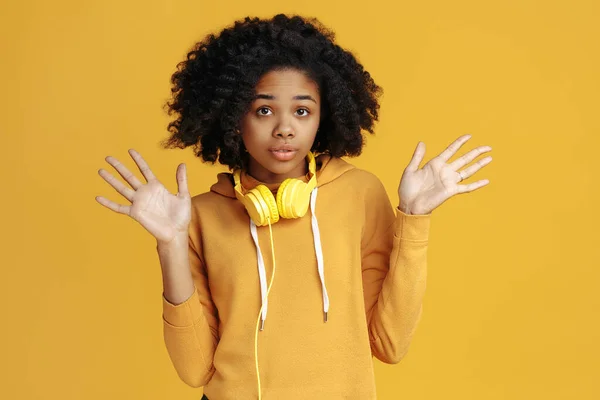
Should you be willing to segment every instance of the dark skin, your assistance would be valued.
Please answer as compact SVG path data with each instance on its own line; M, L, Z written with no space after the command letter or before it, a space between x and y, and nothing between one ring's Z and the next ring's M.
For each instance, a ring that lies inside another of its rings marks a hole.
M301 71L291 69L272 71L264 75L257 84L255 90L257 97L252 103L250 111L245 114L241 122L241 134L246 148L250 156L248 168L248 173L259 181L266 183L280 183L289 178L297 178L308 173L305 158L312 146L319 126L321 102L318 85ZM285 145L288 146L288 159L280 160L273 150Z

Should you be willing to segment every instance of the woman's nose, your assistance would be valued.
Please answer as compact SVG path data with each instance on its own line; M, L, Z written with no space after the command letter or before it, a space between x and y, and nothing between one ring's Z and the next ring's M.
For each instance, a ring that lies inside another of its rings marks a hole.
M274 136L278 138L293 138L295 135L293 129L289 128L280 128L276 130L275 129L275 134Z

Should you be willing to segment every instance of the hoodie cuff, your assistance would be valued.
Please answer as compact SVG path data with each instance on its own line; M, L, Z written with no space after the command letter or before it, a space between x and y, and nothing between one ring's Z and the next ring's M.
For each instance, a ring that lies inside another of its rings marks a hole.
M163 317L164 321L173 326L178 327L185 327L193 325L197 321L201 319L203 315L200 301L197 290L195 290L190 297L182 303L175 305L171 303L162 294L163 312Z
M397 211L395 237L399 239L414 241L428 241L430 228L431 214L407 214L405 213L397 207L396 210Z

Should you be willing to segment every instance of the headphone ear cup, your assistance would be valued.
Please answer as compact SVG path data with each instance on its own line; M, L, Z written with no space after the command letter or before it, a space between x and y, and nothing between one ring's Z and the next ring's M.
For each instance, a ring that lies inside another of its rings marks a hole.
M259 185L247 192L246 197L253 203L256 213L255 212L256 220L249 209L248 211L251 217L257 226L263 226L268 224L268 216L272 225L279 220L279 214L275 198L270 190L265 185Z
M291 179L289 183L285 186L282 194L281 195L281 215L285 218L295 218L302 217L306 212L308 208L308 201L309 197L305 195L307 185L303 181L296 179Z
M301 181L294 181L289 184L286 193L284 194L285 202L287 205L286 211L290 218L295 218L299 217L299 213L297 212L298 206L298 201L302 201L298 197L299 190L298 190L302 183Z
M288 178L283 181L278 190L277 193L276 203L281 217L286 218L290 218L288 211L289 206L284 197L288 190L286 189L291 182L292 184L293 178Z
M294 196L293 205L293 209L294 217L296 218L304 216L306 214L309 207L310 197L310 192L308 192L308 185L302 181L298 181L294 188L292 195Z
M250 191L240 199L244 205L249 216L254 223L258 226L262 226L266 220L266 216L263 208L260 201L256 198L255 194Z

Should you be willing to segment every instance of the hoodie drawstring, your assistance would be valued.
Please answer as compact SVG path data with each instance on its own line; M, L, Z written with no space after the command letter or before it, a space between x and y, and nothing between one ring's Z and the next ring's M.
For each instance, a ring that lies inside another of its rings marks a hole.
M323 255L319 227L315 211L318 188L315 188L311 194L310 205L312 217L311 221L318 272L320 279L322 288L323 304L324 322L327 322L330 303L325 282L324 273L324 268ZM250 221L250 227L251 233L257 252L258 268L261 292L261 298L262 310L260 331L263 330L268 308L268 292L273 281L272 277L268 290L267 284L264 260L260 248L258 241L257 228L251 218ZM273 273L275 268L274 246L273 242L272 231L271 232L271 246L273 261ZM270 223L268 228L271 230Z
M271 222L269 217L267 217L269 227L273 264L272 277L268 288L265 295L263 288L266 286L264 277L265 275L264 262L260 253L256 232L256 227L252 221L251 224L251 229L252 235L259 253L259 274L261 277L261 292L263 293L261 311L258 316L255 331L255 340L254 344L255 358L255 364L257 376L258 388L258 399L262 400L262 395L260 379L260 374L258 360L258 340L259 322L263 321L260 329L264 330L264 319L262 314L264 309L264 316L266 319L266 311L267 305L266 301L272 285L275 272L275 257ZM262 268L262 274L260 273Z
M264 264L264 260L260 248L258 240L257 232L257 228L254 222L250 219L251 236L252 236L257 252L258 267L259 277L260 282L262 311L261 324L260 330L264 330L264 322L266 318L268 305L268 294L266 282L266 273ZM271 245L273 251L274 249L272 235L271 236ZM269 228L271 231L271 225L269 220ZM274 256L273 259L274 262Z
M317 187L311 192L311 200L310 204L312 217L311 220L313 235L315 252L317 260L317 266L322 288L323 303L324 321L326 323L328 319L329 303L329 299L325 283L323 255L319 228L315 210L317 194Z

